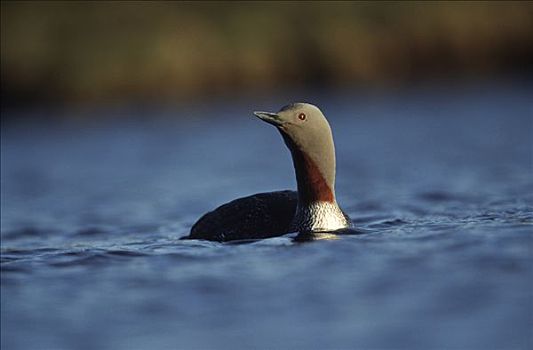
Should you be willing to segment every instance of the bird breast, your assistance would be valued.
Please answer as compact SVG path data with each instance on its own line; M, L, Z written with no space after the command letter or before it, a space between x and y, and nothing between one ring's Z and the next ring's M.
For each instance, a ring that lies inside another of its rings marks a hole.
M304 232L333 231L349 227L350 223L346 216L339 207L336 202L315 202L304 206L298 205L292 225L294 231Z

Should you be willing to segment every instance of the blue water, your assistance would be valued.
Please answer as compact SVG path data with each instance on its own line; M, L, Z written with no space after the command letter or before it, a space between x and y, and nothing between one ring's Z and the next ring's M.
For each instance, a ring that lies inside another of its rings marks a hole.
M275 109L304 95L211 102L189 107L141 107L84 111L84 121L42 123L46 116L34 113L32 120L3 114L1 143L1 349L325 349L329 348L430 349L522 349L533 348L533 268L532 261L533 225L533 87L522 84L489 84L452 89L430 87L383 93L353 91L308 94L306 100L319 104L330 120L337 146L337 198L360 230L366 233L300 243L287 236L240 245L179 240L201 214L227 201L254 193L295 187L289 154L275 129L253 118L250 111Z

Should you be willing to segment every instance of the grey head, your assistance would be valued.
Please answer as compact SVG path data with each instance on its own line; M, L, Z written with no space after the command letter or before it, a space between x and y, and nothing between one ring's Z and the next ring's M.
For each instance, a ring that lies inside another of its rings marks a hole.
M265 112L253 112L258 118L276 127L282 135L287 146L291 152L297 179L298 186L299 202L303 203L324 202L335 203L335 151L331 128L327 120L319 108L309 103L293 103L281 108L277 113Z

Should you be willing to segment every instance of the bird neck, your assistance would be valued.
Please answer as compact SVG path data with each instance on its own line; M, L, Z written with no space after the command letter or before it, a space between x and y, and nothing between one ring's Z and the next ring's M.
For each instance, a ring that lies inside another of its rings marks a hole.
M322 202L335 203L334 185L327 181L324 174L316 163L310 156L305 153L300 151L293 152L293 160L297 182L299 201L302 204L309 204L317 202Z
M296 212L291 225L292 230L302 232L331 231L349 227L350 221L342 211L336 201L334 188L335 178L335 154L333 142L332 140L316 154L304 151L287 136L282 134L287 145L291 152L297 181L298 193L298 202Z
M293 158L297 180L298 192L298 202L296 212L292 224L295 231L302 232L333 231L347 227L348 223L342 211L336 202L333 184L328 183L316 163L306 153L293 153Z
M285 142L291 152L297 182L298 192L298 199L299 205L307 205L318 202L336 203L334 186L335 180L335 156L333 143L320 150L320 154L313 154L305 151L286 135L282 134Z

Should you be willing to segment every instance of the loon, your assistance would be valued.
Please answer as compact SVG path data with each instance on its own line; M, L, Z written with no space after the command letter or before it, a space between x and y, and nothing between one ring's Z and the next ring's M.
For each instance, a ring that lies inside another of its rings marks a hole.
M265 112L253 112L259 119L276 127L291 153L297 182L297 192L288 190L256 194L229 202L202 216L192 227L189 235L183 239L197 239L223 242L228 241L270 238L296 232L304 234L319 232L331 232L351 227L351 220L341 209L336 200L334 187L336 167L334 143L331 129L327 120L319 108L309 103L292 103L282 108L277 113Z

